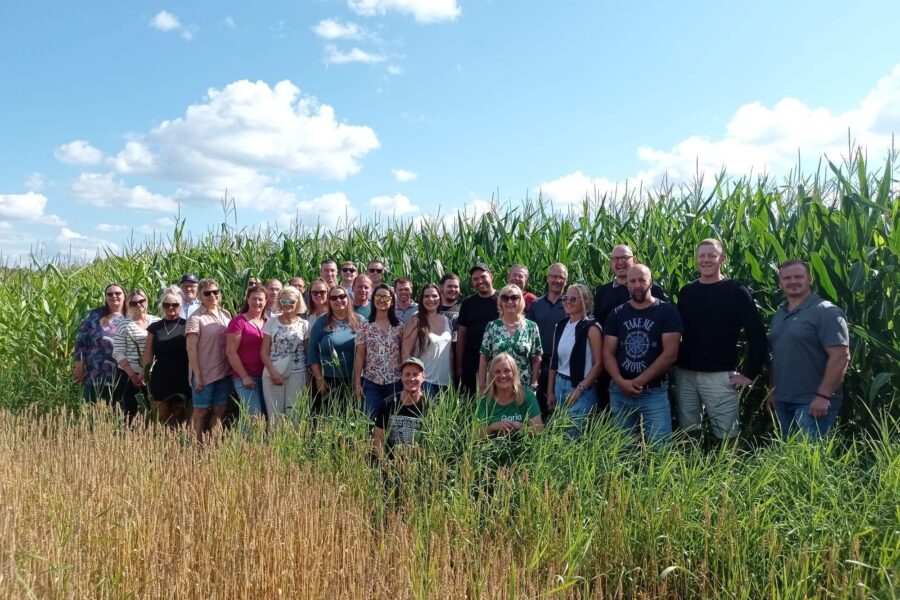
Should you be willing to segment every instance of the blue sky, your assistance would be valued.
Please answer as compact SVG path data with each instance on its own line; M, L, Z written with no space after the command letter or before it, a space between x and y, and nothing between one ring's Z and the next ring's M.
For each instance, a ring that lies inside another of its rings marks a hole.
M485 210L493 194L510 203L541 193L560 207L617 184L688 179L696 169L784 173L794 165L798 149L809 166L824 153L836 157L846 146L847 130L877 158L884 156L900 126L900 48L896 41L900 2L754 2L631 3L458 0L316 0L251 4L240 2L51 2L36 0L0 6L0 166L0 253L5 261L19 261L32 250L90 257L103 245L120 249L128 238L168 233L178 210L192 231L201 232L223 219L219 201L227 189L236 202L239 225L284 227L292 220L333 224L347 215L365 220L377 214L415 218L464 210L474 213Z

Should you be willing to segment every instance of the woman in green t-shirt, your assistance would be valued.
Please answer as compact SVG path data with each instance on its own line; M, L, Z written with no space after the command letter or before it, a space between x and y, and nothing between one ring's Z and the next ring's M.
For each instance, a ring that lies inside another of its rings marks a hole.
M482 425L484 435L508 435L529 425L530 432L538 433L543 427L539 405L533 392L521 383L519 371L515 361L508 353L503 352L495 356L491 361L488 368L488 380L483 397L479 399L476 411L476 418Z

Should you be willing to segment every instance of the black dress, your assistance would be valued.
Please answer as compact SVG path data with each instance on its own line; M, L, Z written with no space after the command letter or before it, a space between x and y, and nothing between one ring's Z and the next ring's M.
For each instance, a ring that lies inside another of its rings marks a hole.
M147 330L153 337L152 348L155 360L150 376L149 386L150 394L153 400L167 402L188 401L191 396L191 390L189 382L189 367L185 333L186 320L180 318L176 320L160 320L149 325Z

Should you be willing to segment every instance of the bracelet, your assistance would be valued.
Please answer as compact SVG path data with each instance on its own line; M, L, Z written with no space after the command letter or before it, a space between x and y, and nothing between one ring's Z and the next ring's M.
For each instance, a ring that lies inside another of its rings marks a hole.
M827 396L823 394L817 392L813 395L827 400L830 401L833 399L832 396Z
M582 382L580 382L575 388L582 392L585 392L589 386L587 386Z

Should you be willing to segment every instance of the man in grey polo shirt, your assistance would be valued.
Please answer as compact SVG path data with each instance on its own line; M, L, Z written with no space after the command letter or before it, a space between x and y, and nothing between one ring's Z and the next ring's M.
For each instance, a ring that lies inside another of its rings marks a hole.
M566 317L565 309L560 298L565 290L568 274L567 267L561 263L555 263L550 266L547 277L547 294L536 299L526 311L526 318L537 323L539 330L544 354L542 360L537 392L536 394L544 422L546 422L549 415L547 404L548 378L554 339L555 326L562 319Z
M788 260L779 267L779 283L787 299L773 315L769 337L772 353L772 383L774 387L767 398L768 407L775 411L782 433L786 435L799 428L813 441L827 435L835 421L843 399L841 385L849 363L849 335L845 315L839 307L811 292L811 275L807 264L798 260Z

